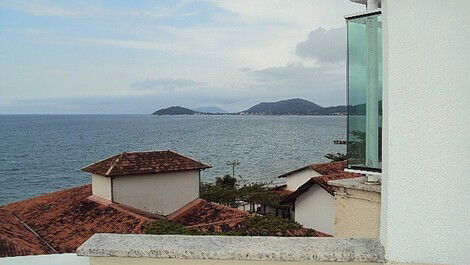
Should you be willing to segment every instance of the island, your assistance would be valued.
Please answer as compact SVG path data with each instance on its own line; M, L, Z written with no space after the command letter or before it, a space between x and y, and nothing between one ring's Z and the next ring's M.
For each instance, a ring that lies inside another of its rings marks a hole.
M151 115L194 115L199 113L195 111L190 109L179 106L171 106L173 107L164 108L156 111Z
M153 115L347 115L347 106L342 105L327 107L323 107L308 100L299 98L295 98L273 102L263 102L253 106L246 110L239 112L234 112L230 113L220 109L212 107L202 108L198 108L194 110L179 106L175 106L161 109L153 113Z

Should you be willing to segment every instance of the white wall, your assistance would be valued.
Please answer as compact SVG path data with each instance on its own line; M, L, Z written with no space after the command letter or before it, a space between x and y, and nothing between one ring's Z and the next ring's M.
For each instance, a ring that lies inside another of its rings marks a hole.
M306 227L315 229L319 231L333 235L334 231L335 205L334 197L318 185L314 185L307 191L298 197L295 203L295 221Z
M322 176L320 174L313 170L309 168L293 174L286 177L286 185L287 183L286 189L289 190L293 191L297 190L297 188L307 182L310 178L318 176Z
M111 201L111 178L93 174L92 177L92 194Z
M114 178L113 183L113 197L114 201L153 213L158 213L168 215L186 204L199 197L199 170L187 171L169 173L164 173L149 175L142 175L118 177Z
M387 258L392 261L455 264L470 264L470 79L470 1L466 0L439 1L435 0L389 0L383 2L384 20L384 99L383 179L381 229L381 238L385 246Z

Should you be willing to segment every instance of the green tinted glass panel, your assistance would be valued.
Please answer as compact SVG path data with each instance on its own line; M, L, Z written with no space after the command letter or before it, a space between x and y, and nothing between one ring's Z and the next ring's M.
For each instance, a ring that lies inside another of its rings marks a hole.
M348 41L348 142L348 167L351 168L380 171L382 162L381 156L382 112L382 23L381 14L370 15L347 19Z

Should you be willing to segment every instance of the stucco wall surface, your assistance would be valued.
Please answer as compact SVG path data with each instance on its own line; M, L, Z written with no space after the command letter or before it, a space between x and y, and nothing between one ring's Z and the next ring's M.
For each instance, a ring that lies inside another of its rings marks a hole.
M286 177L286 182L287 186L286 189L289 190L293 191L297 190L298 187L302 185L306 182L312 177L321 176L320 174L313 170L309 169L306 169L299 172L293 174Z
M95 195L100 197L111 201L111 178L93 174L92 177L92 193Z
M455 264L470 264L470 231L469 227L470 213L470 13L470 0L439 1L435 0L388 0L383 2L384 100L382 212L381 240L385 245L387 259L392 261Z
M192 171L186 171L170 173L162 173L150 175L142 175L119 177L114 178L113 183L113 201L154 213L168 215L186 204L199 197L199 170Z
M335 201L333 196L317 185L315 185L296 199L295 206L295 221L296 221L306 227L315 229L328 234L332 235L334 231L335 205Z
M334 237L340 237L367 238L379 238L380 228L380 202L381 198L380 193L353 189L340 188L338 192L335 195L336 216L335 217L335 230Z

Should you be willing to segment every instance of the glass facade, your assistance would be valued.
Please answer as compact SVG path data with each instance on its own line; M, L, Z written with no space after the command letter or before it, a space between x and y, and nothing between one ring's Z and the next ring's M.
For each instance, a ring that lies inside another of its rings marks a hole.
M382 20L380 12L353 17L347 19L348 47L348 74L347 78L348 84L348 123L347 134L348 140L347 144L348 164L348 168L355 169L380 172L382 162L381 155L382 116Z

